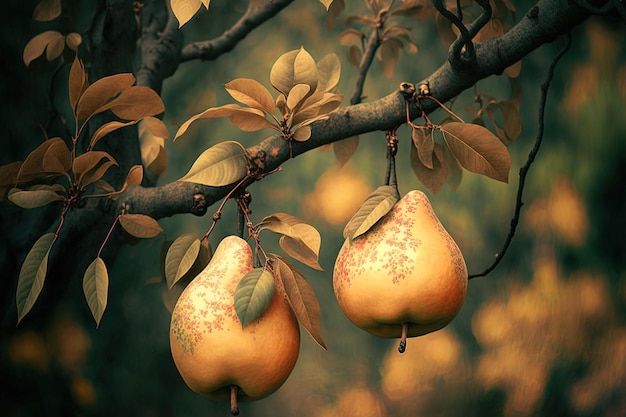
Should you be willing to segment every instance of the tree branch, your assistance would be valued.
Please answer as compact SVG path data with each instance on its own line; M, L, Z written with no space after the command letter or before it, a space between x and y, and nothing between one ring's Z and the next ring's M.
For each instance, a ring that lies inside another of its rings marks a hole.
M502 73L507 67L518 61L540 46L553 41L556 37L569 31L590 16L590 12L566 0L542 0L528 12L520 22L504 35L476 45L476 60L472 65L461 70L455 69L448 61L421 83L428 82L431 94L441 102L449 101L480 80L489 76ZM266 153L265 172L274 170L290 159L290 153L294 157L313 149L348 137L375 131L385 131L406 122L404 96L397 90L387 96L373 102L348 106L331 113L328 119L311 124L312 136L308 141L287 143L281 136L273 136L248 149L249 154L254 155L261 151ZM206 196L207 205L212 205L227 194L229 187L210 187L181 182L176 182L152 189L132 188L117 199L128 203L132 212L148 212L158 218L181 213L189 213L193 194L199 192ZM424 100L421 110L429 113L439 108L433 100ZM412 108L412 118L421 115L420 109Z
M293 2L293 0L274 0L265 2L250 1L249 6L245 13L230 29L226 31L220 36L212 40L197 42L184 46L181 52L180 62L198 59L205 60L212 60L231 50L254 29L280 12L280 11Z

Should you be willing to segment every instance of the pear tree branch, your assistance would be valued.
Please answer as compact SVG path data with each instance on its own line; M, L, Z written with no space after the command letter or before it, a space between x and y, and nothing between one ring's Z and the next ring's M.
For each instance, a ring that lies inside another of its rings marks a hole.
M510 31L501 36L476 45L476 58L472 64L460 70L453 67L450 62L446 62L436 71L420 83L428 82L431 94L441 102L449 101L480 80L489 76L500 74L507 68L537 48L568 32L591 15L589 11L566 0L541 0ZM321 146L352 136L369 132L389 130L405 122L405 100L401 92L397 90L386 96L372 102L347 106L332 113L328 119L311 124L312 136L308 141L287 143L281 136L270 137L247 149L250 155L265 154L264 172L271 172L289 160L290 154L294 157ZM154 188L131 187L117 201L128 203L131 211L148 214L158 219L180 213L194 213L194 195L204 195L206 207L222 199L228 193L229 187L211 187L185 182L175 182ZM422 110L429 113L437 109L437 104L429 100L422 103ZM412 118L421 114L420 110L412 108Z
M287 6L293 2L293 0L275 0L263 2L255 1L250 1L248 8L242 17L228 30L218 37L211 40L196 42L186 45L182 49L180 58L180 62L184 62L197 59L204 60L212 60L231 50L252 31L259 26L270 19Z

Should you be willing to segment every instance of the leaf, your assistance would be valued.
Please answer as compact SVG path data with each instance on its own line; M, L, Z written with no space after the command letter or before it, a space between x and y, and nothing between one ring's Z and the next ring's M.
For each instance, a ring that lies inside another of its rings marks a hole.
M195 234L189 233L178 237L168 249L165 261L165 275L168 288L171 289L191 268L198 257L200 250L201 242Z
M56 31L46 31L34 37L28 42L24 49L23 54L23 60L26 66L29 66L31 62L42 55L49 45L53 44L53 43L63 39L63 35Z
M362 41L365 37L364 33L356 29L352 28L348 28L343 31L339 34L339 41L340 45L344 46L353 45L355 44L360 45Z
M83 291L89 307L96 322L96 327L98 327L107 305L109 280L107 268L102 258L98 257L88 266L83 278Z
M303 142L309 140L311 136L311 130L310 126L301 126L295 130L293 135L293 139L299 142Z
M66 37L62 36L52 40L47 46L46 49L46 58L48 61L52 61L57 58L62 54L65 47L65 38Z
M171 7L172 11L179 22L179 28L189 21L197 12L200 8L202 4L202 0L171 0ZM206 7L208 8L208 2Z
M153 218L147 215L141 214L123 214L119 216L120 225L131 235L138 238L151 238L160 234L163 230L157 221Z
M271 272L262 266L261 268L256 268L246 274L237 285L234 295L234 305L236 313L243 327L260 317L263 312L267 309L274 295L274 279Z
M306 84L297 84L292 88L287 96L287 107L291 112L293 114L310 94L310 86Z
M319 253L321 245L321 237L318 231L312 226L297 217L284 213L276 213L264 218L256 227L257 232L264 230L270 230L276 233L283 235L279 241L281 248L292 257L297 260L314 269L323 270L319 264Z
M358 68L360 64L362 57L362 52L360 48L356 46L352 45L349 49L347 56L348 56L348 61L354 66Z
M146 167L148 167L156 161L160 157L165 157L165 139L169 138L169 133L166 126L160 119L153 117L148 117L141 120L138 125L138 135L142 161L142 164ZM164 165L163 169L159 172L154 171L159 175L163 173L165 169ZM166 157L164 161L166 163Z
M56 158L63 164L62 159L64 158L59 154L63 152L58 150L52 152L52 156L47 157L48 151L54 147L59 146L59 142L65 146L64 140L58 137L54 137L46 140L34 150L30 153L22 164L18 173L16 183L25 183L37 180L42 180L57 177L63 173L56 169L56 165L50 161L54 159L56 154L59 153ZM45 164L55 166L55 172L48 172L44 167L44 161L48 161Z
M380 49L380 59L383 64L383 71L385 76L389 78L393 75L395 67L399 58L399 52L403 45L401 41L395 38L391 38L382 42Z
M20 190L14 189L9 194L8 199L15 204L23 208L30 209L40 207L56 201L63 201L65 198L54 191L49 189L33 190Z
M317 63L318 81L317 91L321 91L326 92L330 91L336 87L339 81L341 72L341 64L338 56L333 53L325 56Z
M22 165L24 163L20 161L16 161L5 165L0 166L0 187L15 185L17 182L18 175Z
M253 131L268 127L274 129L274 125L266 119L263 112L259 110L251 108L245 108L235 104L228 104L223 106L210 108L200 113L193 116L181 125L176 134L174 140L183 135L186 131L191 123L198 119L207 118L229 117L229 120L238 127L243 130L242 127L236 124L240 122L244 127L247 122L250 126L255 128ZM236 114L239 114L239 118L237 118Z
M102 151L89 151L75 158L73 165L73 171L77 181L81 186L83 188L101 179L102 177L111 166L117 166L117 163L109 153Z
M37 3L34 10L32 18L37 21L50 21L60 16L61 12L61 0L42 0Z
M341 103L343 96L339 94L327 93L317 93L307 98L299 110L290 118L292 126L302 123L308 124L326 117L327 114L335 110Z
M192 182L210 186L218 186L227 185L243 178L247 173L247 159L245 150L242 145L234 141L224 141L213 146L203 152L196 160L189 171L180 181Z
M508 177L511 163L510 156L506 147L498 138L485 128L479 125L456 122L451 122L441 126L441 129L446 143L461 165L469 171L485 175L496 180L508 183Z
M135 165L130 168L125 181L121 189L117 191L114 190L108 195L114 199L116 199L115 195L116 196L120 194L126 190L129 186L134 185L140 185L143 180L143 165Z
M357 149L359 144L359 136L353 136L333 143L333 151L336 158L338 162L340 167L343 167L350 159Z
M135 119L134 121L125 122L115 121L108 122L104 124L99 127L91 138L89 148L92 149L98 141L110 133L124 127L132 125L138 123Z
M143 86L133 86L122 91L120 95L104 106L100 110L109 109L117 116L122 119L136 121L145 117L158 115L164 112L165 108L160 96L151 88Z
M272 264L276 279L281 283L288 301L298 320L309 334L319 346L326 350L327 348L321 334L321 314L319 302L311 286L301 273L285 259L279 256L274 256Z
M305 84L309 86L311 94L316 90L318 79L317 67L311 55L302 47L298 50L294 50L281 55L274 64L270 71L270 82L275 89L287 96L292 88L298 84Z
M433 151L431 153L431 167L427 167L418 156L418 152L414 145L411 149L410 161L413 171L420 182L432 192L437 193L446 181L448 174L447 162L445 158L443 147L441 144L435 142Z
M253 108L263 111L273 116L275 109L275 103L273 98L268 90L256 80L243 78L238 78L226 84L225 87L227 91L233 98L241 103Z
M453 190L457 190L462 180L462 176L463 172L462 168L450 149L443 143L442 148L443 152L445 161L448 168L448 173L446 182L451 189Z
M157 155L157 156L146 168L158 176L162 176L165 174L167 166L167 154L165 148L161 146Z
M345 227L343 233L344 238L352 240L365 233L392 209L395 204L399 199L398 191L395 187L387 185L383 185L374 190L366 199L361 206L349 221Z
M88 78L81 60L79 59L77 53L70 68L68 85L70 106L75 113L77 104L81 96L89 86Z
M327 12L329 10L331 3L332 5L333 0L319 0L325 7Z
M412 128L412 139L414 146L411 148L416 148L417 152L416 155L421 163L426 167L433 170L433 162L432 157L434 149L434 133L433 129Z
M122 91L131 87L135 82L135 77L130 73L121 73L97 79L98 80L85 89L78 102L75 116L79 119L84 119L107 109L104 107L114 98L118 96Z
M54 140L47 149L43 156L42 163L42 167L45 172L52 173L65 174L71 169L72 159L71 151L63 140Z
M16 301L18 318L17 323L19 324L26 314L31 310L43 287L47 271L48 257L56 238L54 233L47 233L40 237L35 243L27 255L21 268L17 284Z
M67 34L65 37L65 42L68 48L76 52L79 46L82 42L82 37L79 33L74 32Z

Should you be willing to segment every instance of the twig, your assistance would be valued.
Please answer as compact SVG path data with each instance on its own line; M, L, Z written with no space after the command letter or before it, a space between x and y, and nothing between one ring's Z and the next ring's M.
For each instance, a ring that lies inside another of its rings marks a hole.
M274 0L265 2L250 2L250 5L244 15L228 30L218 37L210 40L192 43L184 46L181 52L180 62L190 61L195 59L208 60L212 60L231 50L250 33L259 26L277 14L284 8L295 0ZM263 7L258 5L263 3Z
M543 139L545 124L544 120L545 116L546 102L550 84L553 78L554 72L556 65L569 49L571 45L571 34L567 33L566 44L554 58L549 67L546 79L541 86L541 96L539 109L538 132L534 145L529 154L526 163L520 168L519 175L519 182L517 191L515 211L510 223L510 229L501 251L495 255L495 259L491 265L481 273L474 274L470 274L468 279L485 276L495 269L506 253L514 236L519 219L523 203L522 199L525 182L528 172L537 155Z
M366 76L375 56L377 50L380 46L381 43L378 29L374 28L365 46L363 55L359 66L355 86L350 101L351 105L359 104L362 99L362 95Z

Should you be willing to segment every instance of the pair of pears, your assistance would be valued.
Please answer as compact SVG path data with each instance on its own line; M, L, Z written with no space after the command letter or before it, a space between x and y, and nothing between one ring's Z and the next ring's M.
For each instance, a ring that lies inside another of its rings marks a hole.
M379 337L404 339L425 334L442 328L454 318L462 306L467 291L467 270L462 254L454 241L440 223L424 193L413 190L395 204L393 208L366 233L352 240L347 239L339 253L334 267L333 282L337 301L348 318L357 326ZM194 391L211 399L231 401L231 413L237 414L236 399L246 401L265 397L279 388L293 370L299 353L300 335L297 321L287 301L276 293L265 313L243 328L235 312L233 298L238 281L253 268L250 246L241 238L229 236L220 243L210 263L183 291L173 311L170 332L171 351L176 365L185 382Z

